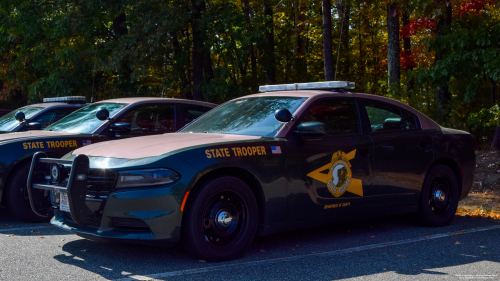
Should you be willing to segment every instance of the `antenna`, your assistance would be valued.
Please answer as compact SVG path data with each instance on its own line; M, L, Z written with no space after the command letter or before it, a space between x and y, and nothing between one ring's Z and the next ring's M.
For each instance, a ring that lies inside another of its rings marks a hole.
M97 50L97 42L95 42L95 49L94 64L93 77L92 90L91 103L93 103L94 91L95 78L96 64L97 58L96 60Z

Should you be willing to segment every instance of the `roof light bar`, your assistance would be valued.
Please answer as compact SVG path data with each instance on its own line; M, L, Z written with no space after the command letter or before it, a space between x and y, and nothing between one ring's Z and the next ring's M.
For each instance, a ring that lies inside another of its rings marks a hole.
M43 102L81 102L85 103L85 99L87 99L83 96L68 96L66 97L43 98Z
M296 90L307 90L330 89L355 89L355 82L339 81L327 81L325 82L303 83L288 84L272 85L259 86L259 92L285 91Z

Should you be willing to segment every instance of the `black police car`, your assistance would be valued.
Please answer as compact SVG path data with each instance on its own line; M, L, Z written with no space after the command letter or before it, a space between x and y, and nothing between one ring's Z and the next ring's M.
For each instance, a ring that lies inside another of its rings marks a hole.
M62 118L76 110L87 105L85 102L85 97L75 96L66 97L44 98L42 103L25 106L5 114L0 117L0 133L19 132L31 130L41 130L58 121Z
M12 215L24 221L33 222L48 221L53 214L48 191L33 192L32 196L36 199L34 205L45 217L40 217L31 210L26 182L33 154L42 151L53 157L60 157L74 149L94 143L117 139L167 133L174 132L217 105L210 103L179 99L142 97L140 98L126 98L107 100L91 104L68 115L57 122L40 131L34 131L0 134L0 202L7 207Z

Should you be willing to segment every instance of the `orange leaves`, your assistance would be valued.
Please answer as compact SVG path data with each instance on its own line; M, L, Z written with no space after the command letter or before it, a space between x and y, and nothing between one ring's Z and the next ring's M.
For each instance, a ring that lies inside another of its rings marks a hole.
M468 217L478 217L483 218L496 219L494 220L500 219L500 212L496 211L493 210L489 211L486 210L481 207L477 209L467 209L460 207L457 210L456 215Z

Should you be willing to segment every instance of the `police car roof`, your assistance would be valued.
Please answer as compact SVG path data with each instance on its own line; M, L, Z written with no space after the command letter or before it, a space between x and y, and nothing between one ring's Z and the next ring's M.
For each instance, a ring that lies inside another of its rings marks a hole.
M120 98L105 100L97 102L98 103L110 102L117 103L125 103L129 104L136 103L140 103L157 102L155 101L168 103L170 102L174 103L195 104L207 106L211 107L215 107L217 105L216 104L200 101L190 100L171 98L149 97L131 97L129 98Z
M52 107L70 107L84 105L87 103L81 103L77 104L61 102L50 102L48 103L41 103L33 104L25 106L26 107L41 107L45 108Z

